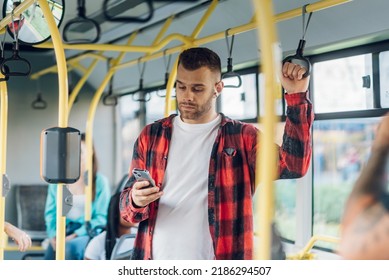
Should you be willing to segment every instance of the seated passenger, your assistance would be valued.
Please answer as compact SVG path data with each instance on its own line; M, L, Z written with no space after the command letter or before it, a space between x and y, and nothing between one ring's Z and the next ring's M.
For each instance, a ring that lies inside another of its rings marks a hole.
M112 196L109 207L108 214L108 220L106 230L101 233L90 241L85 251L84 258L88 260L110 260L114 248L119 238L125 234L136 234L137 228L134 224L127 222L122 218L121 218L119 209L120 191ZM133 249L135 236L134 237L125 239L125 240L118 249L118 254L129 251Z
M389 259L389 194L387 190L387 174L386 174L389 149L389 113L382 120L380 124L374 141L371 150L371 155L366 165L363 169L348 199L345 210L342 222L342 227L341 240L339 248L339 254L345 259Z
M18 246L19 251L23 252L27 250L32 244L31 238L27 235L27 233L20 229L7 222L5 222L4 226L4 230L5 232Z
M82 260L84 255L85 248L88 243L90 238L84 223L85 219L84 215L85 205L85 184L86 156L85 134L81 134L81 175L77 182L68 185L68 189L73 195L73 205L66 217L66 239L65 258L71 260ZM103 175L97 172L97 159L93 148L93 172L92 195L91 218L90 223L92 228L106 224L106 216L111 192L107 178ZM57 208L56 201L57 185L49 185L46 203L45 214L46 230L50 242L45 254L45 259L51 260L55 259L56 237L56 214Z

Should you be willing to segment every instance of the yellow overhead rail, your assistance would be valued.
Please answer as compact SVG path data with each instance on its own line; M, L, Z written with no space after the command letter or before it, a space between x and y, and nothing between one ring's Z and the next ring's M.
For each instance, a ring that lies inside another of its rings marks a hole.
M125 52L122 52L115 60L109 71L96 92L92 100L88 114L86 129L87 164L88 176L88 184L85 190L86 197L85 214L85 221L88 222L91 218L91 211L92 191L91 187L92 177L92 172L93 146L93 127L94 119L98 103L105 88L112 76L119 68L118 68L120 61L125 57ZM193 32L190 38L194 38L198 35L213 11L216 7L217 1L213 1L208 9ZM153 45L159 45L162 37L166 32L174 17L170 17L164 24L154 40ZM173 70L169 78L167 90L166 100L169 100L166 110L170 110L171 103L170 100L171 92L174 83L176 70ZM137 34L138 33L133 33L128 42L129 46L131 44ZM138 58L137 63L142 62ZM147 52L147 47L144 52ZM192 40L187 41L191 42Z
M70 116L70 112L73 105L81 89L86 82L89 77L97 65L98 61L99 62L98 58L95 58L91 63L87 69L86 68L81 78L78 82L77 84L72 91L69 97L68 104L69 108L68 109L68 117ZM80 67L75 67L78 68Z
M106 61L107 57L104 56L99 53L84 53L80 55L67 60L67 62L70 66L74 65L82 60L87 58L91 58L102 61ZM58 68L57 64L52 66L44 69L30 75L30 79L35 80L39 78L44 75L58 72ZM72 66L76 69L78 67ZM69 66L68 70L71 70Z
M307 12L311 12L321 10L325 8L329 8L338 5L353 1L351 0L322 0L322 1L312 4L307 5ZM197 39L192 40L192 44L198 46L222 39L225 39L225 31L221 31L212 35ZM180 44L180 46L173 47L163 51L142 57L142 62L147 61L155 59L162 57L167 54L173 54L181 51L184 46ZM229 28L228 35L232 35L245 32L250 31L258 27L254 17L249 23L237 27ZM277 22L283 20L290 19L302 15L302 9L298 8L287 12L281 13L275 16L275 21ZM137 60L133 60L119 65L117 70L131 66L136 65ZM79 45L77 49L93 50L94 45ZM134 52L134 50L130 49L126 50L126 46L123 46L122 51ZM44 44L38 45L35 47L49 47L45 42ZM72 49L73 45L65 45L65 49L66 48ZM213 1L212 4L216 4L217 1ZM120 46L114 46L117 47L122 47ZM109 48L105 50L110 50Z
M59 127L68 127L68 84L66 59L63 49L106 51L114 51L127 52L142 52L147 54L141 60L143 62L161 57L165 55L180 52L183 48L193 45L201 45L225 38L225 31L201 38L196 39L218 2L217 0L213 0L210 6L196 27L191 36L187 36L179 34L172 34L154 43L150 46L115 46L104 44L89 44L71 45L63 44L52 14L46 0L38 0L41 8L48 23L53 43L44 43L34 47L47 48L54 48L58 65L59 87ZM299 16L303 11L299 8L273 16L270 0L254 0L254 4L258 13L248 24L229 29L229 35L249 31L255 28L261 29L272 28L260 34L271 33L264 36L263 41L267 41L267 45L261 44L265 77L266 96L271 95L276 87L274 79L274 44L275 40L273 26L275 22ZM92 147L92 127L96 104L109 80L115 71L137 64L139 60L133 60L112 67L94 96L88 118L87 127L87 146ZM59 184L57 191L57 238L56 259L64 259L65 229L66 217L62 217L59 209L62 209L62 191L63 185ZM260 203L260 207L268 206L264 215L266 220L273 216L273 197L271 191L271 186L275 176L270 172L266 172L274 164L267 164L267 167L261 168L258 173L264 176L260 180L264 185L265 194L260 196L268 197L265 203ZM261 145L273 146L273 134L275 118L273 116L272 100L265 97L266 117L264 121L264 132L270 138L262 138ZM261 240L268 242L267 246L261 245L264 249L257 257L263 259L268 259L270 255L270 233L270 229L264 229L269 225L269 221L263 221L261 231ZM348 2L352 0L324 0L306 6L306 12L312 12ZM15 9L14 14L18 15L36 0L25 0ZM183 44L164 51L159 51L173 40L180 40ZM275 162L274 152L270 150L264 154L265 162ZM12 20L9 14L0 23L1 30ZM176 63L167 86L172 88L176 67ZM166 103L165 113L169 111L170 101ZM0 224L0 231L4 226L4 219ZM0 208L0 214L4 216L4 211ZM167 102L170 98L170 94L167 94ZM89 150L89 158L93 154ZM260 149L264 152L268 149ZM0 233L1 238L4 233ZM0 206L3 206L1 200Z
M175 33L169 35L160 41L150 46L115 45L105 44L63 44L64 49L83 50L133 52L142 52L147 54L140 59L142 60L137 59L116 65L113 70L116 71L136 65L141 62L152 60L179 52L187 46L193 45L198 46L202 45L225 38L225 30L202 38L196 38L199 34L201 29L205 24L211 14L218 4L218 0L213 0L210 5L210 6L197 26L190 36ZM306 12L313 12L349 2L353 0L323 0L312 4L308 4L306 7ZM237 27L229 28L228 35L232 35L252 30L258 27L254 17L249 23ZM292 10L281 13L274 16L274 21L277 22L293 18L302 15L302 8L297 8ZM165 116L171 111L172 106L170 101L171 93L171 89L174 83L175 73L175 64L170 75L167 88L167 96L165 108ZM184 44L161 51L164 46L175 40L183 42ZM34 46L40 48L52 48L52 43L47 42ZM173 18L171 17L167 20L171 21Z
M162 57L164 54L163 52L155 53L160 50L173 40L183 41L184 45L179 46L168 49L165 54L173 54L181 51L182 47L186 44L203 45L221 39L225 39L225 30L202 38L192 39L195 34L190 37L180 34L175 33L169 35L156 45L146 46L131 46L121 45L99 44L65 44L63 45L65 49L80 50L109 51L153 53L143 58L143 61L156 59ZM309 4L305 7L307 12L314 12L352 1L353 0L323 0L315 3ZM292 10L281 13L274 16L275 22L278 22L294 18L302 15L302 8L297 8ZM228 34L232 35L249 31L258 28L254 17L249 23L229 29ZM39 48L53 48L52 43L48 42L33 46ZM218 1L212 1L211 5L216 5Z
M199 34L201 29L204 25L219 2L215 0L211 2L210 6L191 35L192 36L187 36L175 33L169 35L163 39L149 46L118 45L104 44L63 44L64 49L83 50L133 52L142 52L147 54L141 58L141 61L137 59L116 65L113 69L116 71L136 65L140 62L144 62L179 52L187 46L194 45L199 46L218 40L225 38L225 30L202 38L196 38ZM308 4L306 7L306 12L313 12L349 2L353 0L323 0L312 4ZM257 23L254 16L253 19L248 23L240 26L229 28L228 35L232 35L252 30L257 28ZM277 22L293 18L302 15L302 8L297 8L292 10L281 13L274 16L274 21ZM167 89L167 101L165 111L165 115L169 113L171 106L169 85L171 84L169 81ZM175 40L183 42L184 44L161 51L164 46ZM46 42L35 46L39 48L52 48L53 44L49 42ZM173 21L172 16L167 21ZM172 76L175 70L173 69L170 75ZM69 60L75 59L74 57Z

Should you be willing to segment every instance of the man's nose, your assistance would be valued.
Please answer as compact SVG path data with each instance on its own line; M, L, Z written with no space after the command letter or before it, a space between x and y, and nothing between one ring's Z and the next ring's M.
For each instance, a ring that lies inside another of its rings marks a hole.
M184 90L182 95L184 100L193 100L193 93L190 89L186 89Z

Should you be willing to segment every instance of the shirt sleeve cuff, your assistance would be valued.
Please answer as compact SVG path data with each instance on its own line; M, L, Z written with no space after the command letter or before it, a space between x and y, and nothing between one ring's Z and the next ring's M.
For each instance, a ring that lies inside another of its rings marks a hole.
M287 93L285 95L285 99L288 106L293 106L298 105L305 104L310 102L308 98L308 91L304 92L292 93L293 94Z
M136 213L140 213L142 214L147 212L148 210L148 206L142 207L135 207L132 200L132 198L131 193L132 189L129 194L130 198L129 205L128 205L131 211L131 212Z

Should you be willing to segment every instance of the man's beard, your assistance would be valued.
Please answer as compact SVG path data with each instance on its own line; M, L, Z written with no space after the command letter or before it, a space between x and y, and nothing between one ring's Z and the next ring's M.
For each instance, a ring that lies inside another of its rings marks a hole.
M194 103L190 102L180 102L178 106L179 111L181 116L181 118L191 120L197 120L201 118L205 115L211 110L212 106L212 97L213 99L212 95L203 105L198 105ZM182 105L192 106L192 110L188 111L184 109L180 109Z

